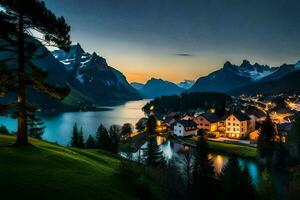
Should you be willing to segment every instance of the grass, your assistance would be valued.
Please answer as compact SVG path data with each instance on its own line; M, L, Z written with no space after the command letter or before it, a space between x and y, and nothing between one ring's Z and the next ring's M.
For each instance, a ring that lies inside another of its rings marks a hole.
M253 159L256 158L257 149L255 147L245 146L246 145L230 144L221 142L213 141L208 141L208 145L211 150L214 151L227 154L234 154L241 157L249 158ZM188 138L184 138L183 140L190 143L195 144L196 144L196 139L195 137L192 137Z
M0 135L0 186L1 190L0 195L1 199L54 199L58 200L63 199L71 199L75 200L90 199L136 199L136 191L118 173L120 161L120 157L98 150L88 150L84 149L68 148L39 140L30 138L31 146L19 147L14 147L10 146L15 142L15 136Z

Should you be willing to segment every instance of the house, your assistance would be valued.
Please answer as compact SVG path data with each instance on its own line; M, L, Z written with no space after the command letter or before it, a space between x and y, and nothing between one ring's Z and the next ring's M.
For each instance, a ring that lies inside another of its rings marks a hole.
M180 136L184 136L197 135L197 129L198 131L197 124L197 123L192 120L179 120L179 121L175 123L174 128L174 132L173 130L174 135Z
M242 138L246 137L248 133L253 131L254 129L255 131L255 127L252 126L253 123L250 117L247 115L243 113L239 112L232 112L226 116L225 121L226 130L225 132L227 137L232 138Z
M194 121L198 124L198 128L201 129L212 132L218 130L218 125L219 119L217 115L213 113L203 113L198 116L194 118Z

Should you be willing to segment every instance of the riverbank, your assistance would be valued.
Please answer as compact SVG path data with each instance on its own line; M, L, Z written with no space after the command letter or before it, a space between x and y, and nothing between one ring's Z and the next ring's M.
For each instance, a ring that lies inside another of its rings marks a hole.
M213 141L209 140L208 143L208 145L209 149L216 153L227 154L232 154L236 155L240 157L251 159L255 159L256 158L257 150L255 147L245 146L246 145L233 144L223 143L225 142ZM186 144L191 145L196 145L197 137L193 136L194 137L181 138L179 139L185 142Z
M0 134L0 184L1 192L0 197L7 199L40 199L41 197L46 200L49 199L98 199L136 199L136 192L133 186L119 175L121 158L112 154L98 150L90 150L65 147L39 140L30 138L30 143L33 145L22 147L12 147L15 141L15 136ZM155 184L146 178L143 181L155 186Z

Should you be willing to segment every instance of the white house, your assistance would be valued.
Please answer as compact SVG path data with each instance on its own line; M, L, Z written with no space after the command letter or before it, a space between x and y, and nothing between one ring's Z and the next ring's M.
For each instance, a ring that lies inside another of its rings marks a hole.
M184 136L197 135L197 129L198 131L197 124L197 123L192 120L179 120L174 126L174 135L180 136Z
M227 137L232 138L237 138L246 137L248 133L249 133L255 129L255 127L253 127L253 123L250 117L242 113L238 112L233 112L226 117L225 123L226 129L226 133Z

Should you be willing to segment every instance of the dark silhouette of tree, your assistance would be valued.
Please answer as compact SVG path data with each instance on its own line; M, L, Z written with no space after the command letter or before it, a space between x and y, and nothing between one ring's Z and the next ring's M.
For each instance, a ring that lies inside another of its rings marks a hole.
M111 127L110 125L109 134L111 142L110 152L111 150L111 152L116 154L118 153L120 137L121 131L121 127L117 125L112 125Z
M289 152L287 148L287 145L282 141L282 137L280 135L279 139L280 138L278 142L275 147L274 155L273 156L272 165L273 169L277 170L278 171L282 171L282 172L287 169L290 156Z
M83 148L84 146L84 145L83 130L81 126L79 133L78 134L78 146L79 148Z
M101 124L98 128L97 132L96 133L96 147L106 151L110 151L111 149L111 141L109 135L109 134L106 128Z
M193 157L194 157L193 163L192 166L192 180L191 191L192 199L196 199L198 198L200 194L204 196L211 196L213 200L214 194L214 190L216 182L216 179L214 169L213 160L209 158L209 151L207 142L204 136L200 135L195 148Z
M123 124L123 125L121 129L121 135L124 137L128 137L133 131L132 125L130 123L127 123Z
M76 122L73 127L73 129L71 141L71 146L74 147L78 147L79 141L79 135L78 130Z
M45 92L53 96L53 97L62 98L68 94L69 90L65 88L58 88L46 82L47 73L40 69L32 63L32 59L41 57L43 55L36 55L36 50L39 48L37 42L33 42L27 38L33 38L37 39L31 32L31 30L37 31L44 38L38 38L42 41L50 45L56 46L60 48L67 49L71 43L69 34L70 28L65 22L64 18L62 17L57 18L52 12L47 9L43 1L35 0L28 0L24 1L16 0L0 0L0 5L5 10L1 12L1 18L0 23L9 29L2 32L3 28L1 27L1 34L3 41L0 46L0 50L10 52L16 55L11 57L10 60L15 59L17 62L17 67L13 69L7 67L5 71L13 77L10 87L12 91L16 91L18 95L16 108L18 109L18 124L17 145L24 145L28 144L27 125L26 92L27 85L40 91Z
M232 155L224 169L221 176L221 187L222 189L220 193L222 199L243 199L252 200L256 198L256 195L253 183L247 167L246 166L244 170L242 170L239 164L238 160L236 156Z
M216 105L228 105L232 103L232 98L225 94L210 92L193 92L189 93L183 93L179 95L165 96L160 97L153 100L146 104L143 108L144 112L149 115L154 112L156 114L167 114L171 112L185 112L189 110L196 110L199 108L206 110L210 109ZM153 105L155 109L153 111Z
M140 119L139 120L136 124L136 128L138 131L142 131L146 128L147 122L147 118L144 117Z
M147 147L145 151L146 160L145 161L146 165L150 167L157 168L161 168L165 167L166 163L166 161L164 157L163 153L161 150L154 137L151 137L147 142Z
M293 162L300 162L300 126L300 116L299 114L296 118L295 122L294 122L291 130L289 131L287 140L289 152L293 160Z
M155 116L154 115L150 115L148 118L146 126L146 129L148 137L150 137L156 134L157 122L157 120Z
M226 114L226 103L227 102L223 101L222 102L221 101L219 105L218 103L215 109L215 114L220 118L225 116Z
M276 143L276 131L274 127L274 125L269 115L269 113L263 123L259 132L260 132L258 139L257 146L258 156L261 162L269 167L272 161Z
M95 149L96 147L96 143L94 138L90 135L89 136L86 142L85 147L88 149Z
M44 133L45 128L44 121L40 118L33 112L28 114L28 132L29 136L39 139L41 139L41 137Z

